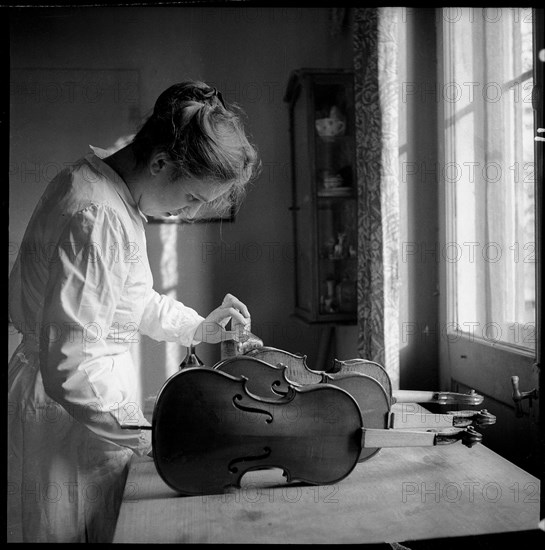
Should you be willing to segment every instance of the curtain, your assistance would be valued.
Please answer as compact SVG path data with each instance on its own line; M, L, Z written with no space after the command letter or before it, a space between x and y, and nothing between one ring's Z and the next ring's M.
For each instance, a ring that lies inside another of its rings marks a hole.
M356 116L356 155L358 198L358 352L361 358L375 361L383 365L390 376L393 389L399 389L399 295L398 272L399 230L398 131L397 31L400 8L357 8L354 13L354 60Z

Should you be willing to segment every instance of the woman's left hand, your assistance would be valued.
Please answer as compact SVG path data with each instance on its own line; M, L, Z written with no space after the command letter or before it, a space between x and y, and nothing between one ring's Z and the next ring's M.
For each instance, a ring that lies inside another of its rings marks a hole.
M194 335L194 339L206 343L218 343L222 341L237 338L242 328L245 331L250 331L251 327L251 319L249 311L245 304L231 294L227 294L224 298L221 305L210 313L198 327ZM226 330L225 327L230 320L232 330Z

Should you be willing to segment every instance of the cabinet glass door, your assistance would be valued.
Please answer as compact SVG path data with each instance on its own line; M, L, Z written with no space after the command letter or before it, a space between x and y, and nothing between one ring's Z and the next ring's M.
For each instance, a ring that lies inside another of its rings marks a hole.
M317 224L319 311L319 316L336 316L344 314L356 314L357 244L357 207L355 198L353 89L350 75L342 75L336 78L316 77L312 89L314 112L314 147L315 185L317 212Z
M309 322L342 323L355 322L357 301L356 294L357 266L357 211L355 171L354 98L353 73L347 70L319 69L300 69L292 73L288 85L285 99L290 105L290 132L293 193L294 237L297 251L296 260L296 289L295 304L296 314Z
M356 202L354 198L344 199L329 197L321 197L318 206L318 230L319 264L318 274L320 293L319 304L319 314L356 313L356 303L357 258L356 249Z

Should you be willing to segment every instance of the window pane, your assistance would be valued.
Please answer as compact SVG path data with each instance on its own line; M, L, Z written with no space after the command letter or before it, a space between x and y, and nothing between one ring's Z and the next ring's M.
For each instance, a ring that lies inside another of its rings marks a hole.
M532 29L530 9L466 9L457 11L463 15L454 19L445 11L446 48L450 63L443 97L447 103L446 117L447 159L445 178L451 200L447 208L451 233L444 251L445 259L451 264L449 289L453 292L451 320L458 330L492 342L502 342L534 350L535 305L534 204L532 78Z

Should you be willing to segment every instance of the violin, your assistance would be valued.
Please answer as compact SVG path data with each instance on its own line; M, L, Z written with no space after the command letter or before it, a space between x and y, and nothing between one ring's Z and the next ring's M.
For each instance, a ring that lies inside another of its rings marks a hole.
M335 376L325 373L315 373L317 383L331 385L347 391L355 400L360 408L365 426L374 429L432 429L438 431L444 431L450 429L464 429L470 427L482 427L496 423L496 418L487 411L458 411L441 415L418 412L413 410L396 412L391 412L391 399L381 384L371 376L356 372L339 374ZM278 399L288 394L291 387L301 387L314 385L294 382L290 377L291 373L289 367L280 363L275 366L249 354L227 359L215 364L213 368L234 376L241 376L248 379L247 384L248 391L255 395L268 399ZM375 455L379 449L366 447L361 450L359 462L365 461Z
M481 404L485 398L472 390L466 394L451 392L408 390L393 390L390 378L385 369L378 363L360 358L347 360L341 360L335 359L331 370L325 371L318 371L310 369L306 362L306 355L296 355L286 351L271 347L262 347L248 351L245 355L260 359L273 365L283 364L287 366L288 370L287 374L289 379L300 384L318 383L322 382L324 373L330 375L334 378L347 374L356 373L365 374L374 378L386 389L391 405L398 403L434 403L439 405L454 404L469 406L476 406Z
M430 446L453 443L460 440L469 447L479 441L470 430L440 433L436 432L375 429L366 427L358 402L346 391L329 383L298 387L290 385L285 394L269 399L252 394L248 388L249 379L206 367L193 367L175 373L165 382L156 399L151 427L154 460L157 471L166 484L181 494L191 495L220 493L230 486L240 487L240 479L248 471L267 468L281 468L289 483L295 480L311 484L333 484L345 478L355 469L363 448ZM366 377L370 384L384 391L376 380ZM143 428L134 426L123 426L129 428ZM250 362L258 361L247 357Z

